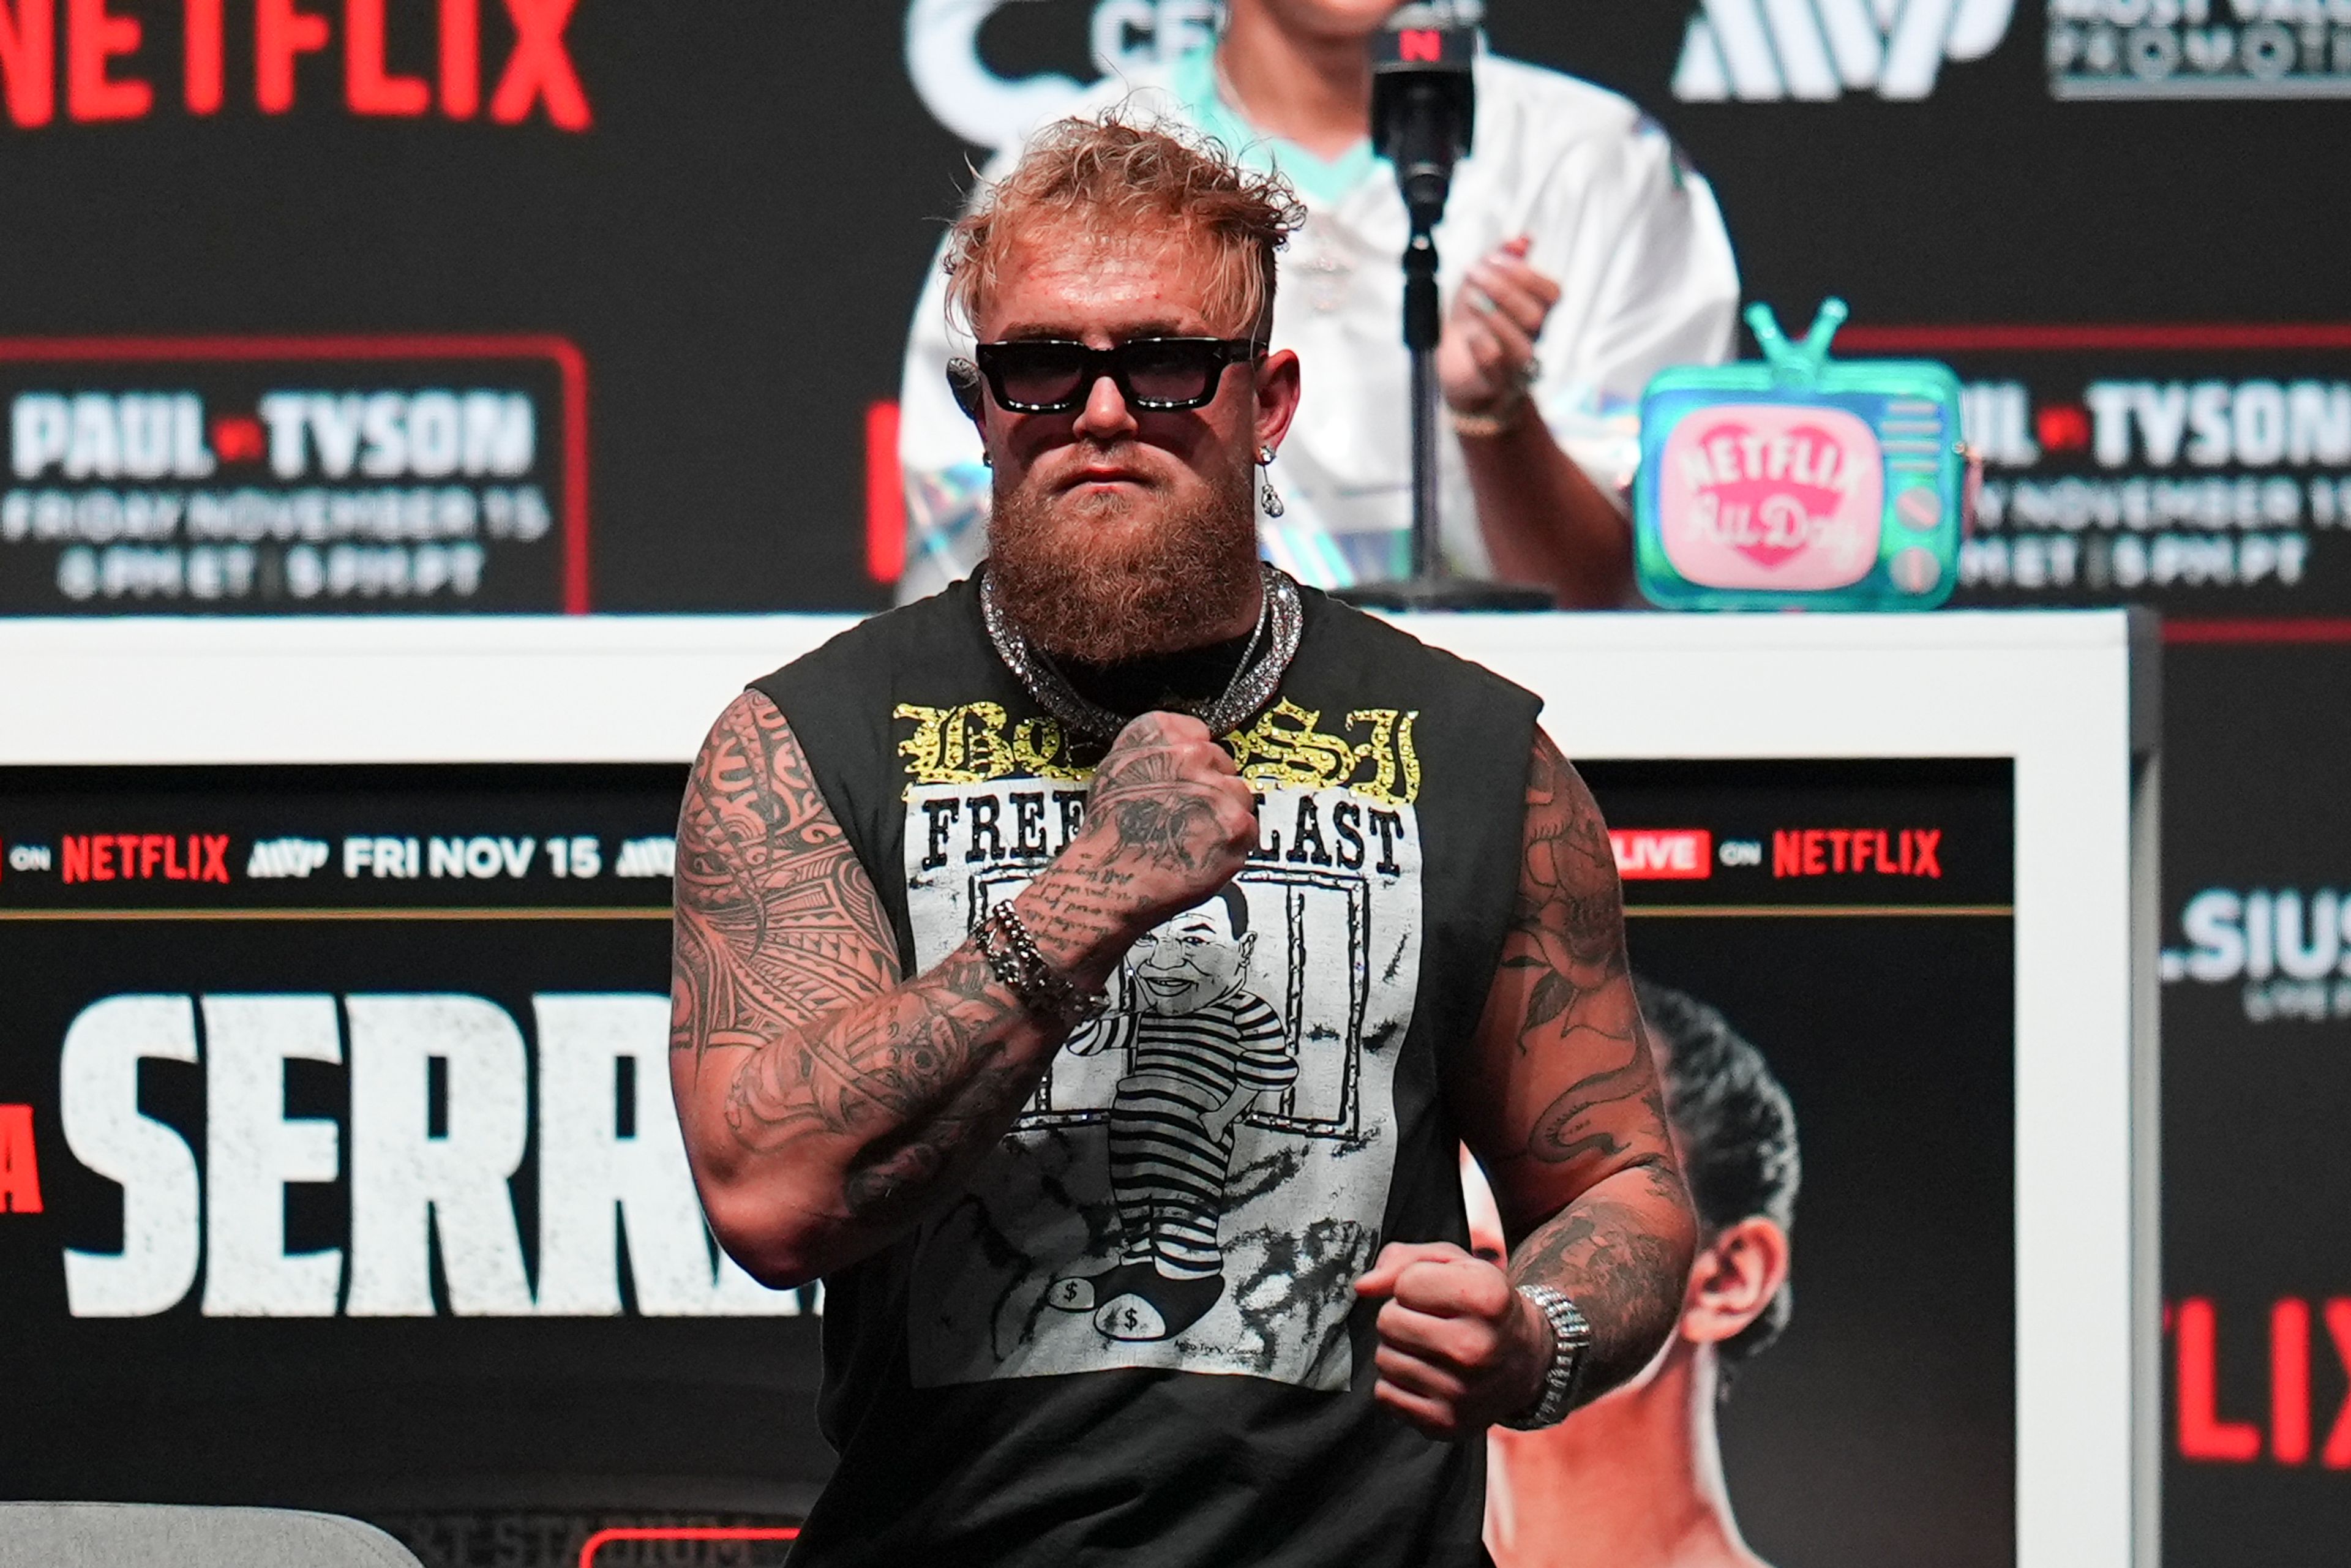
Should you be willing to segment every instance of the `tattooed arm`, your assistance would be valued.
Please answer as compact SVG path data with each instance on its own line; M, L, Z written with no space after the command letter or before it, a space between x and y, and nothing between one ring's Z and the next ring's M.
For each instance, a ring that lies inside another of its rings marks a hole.
M1586 1403L1638 1373L1675 1326L1695 1247L1695 1223L1673 1151L1659 1084L1626 966L1619 886L1607 833L1588 789L1550 740L1539 733L1530 769L1518 903L1473 1049L1456 1055L1447 1090L1457 1121L1490 1178L1510 1249L1508 1274L1448 1245L1391 1245L1358 1290L1392 1298L1382 1310L1379 1399L1428 1431L1453 1437L1526 1409L1539 1394L1552 1340L1547 1322L1512 1286L1546 1283L1573 1300L1593 1331L1576 1398Z
M901 977L893 936L870 881L826 804L785 718L763 695L747 692L730 705L704 744L682 808L676 860L672 1078L686 1148L714 1233L752 1275L775 1287L806 1282L881 1248L962 1186L974 1165L1010 1125L1065 1030L1029 1012L968 941L922 976ZM1082 986L1098 986L1137 936L1228 882L1257 839L1252 800L1228 758L1194 720L1147 714L1122 735L1096 773L1085 827L1013 904L1046 957Z
M1620 889L1607 831L1587 788L1547 737L1539 734L1529 777L1520 893L1472 1061L1476 1076L1453 1095L1468 1144L1489 1174L1506 1229L1514 1283L1547 1283L1572 1297L1594 1333L1580 1395L1587 1402L1636 1374L1673 1330L1693 1255L1697 1228L1672 1146L1661 1088L1627 967Z

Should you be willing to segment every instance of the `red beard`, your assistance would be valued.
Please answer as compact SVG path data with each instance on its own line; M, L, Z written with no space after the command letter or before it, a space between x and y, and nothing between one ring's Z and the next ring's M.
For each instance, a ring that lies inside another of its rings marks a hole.
M1246 611L1259 585L1255 517L1245 468L1238 486L1224 486L1198 503L1171 506L1157 496L1045 497L1033 488L998 489L988 526L988 572L999 605L1023 633L1050 654L1102 666L1200 645L1225 634L1228 624Z

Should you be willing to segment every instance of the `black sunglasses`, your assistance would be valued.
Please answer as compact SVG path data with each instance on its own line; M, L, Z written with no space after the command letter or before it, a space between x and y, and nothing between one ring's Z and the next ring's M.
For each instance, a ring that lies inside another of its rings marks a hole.
M1266 350L1258 340L1182 337L1133 339L1108 350L1097 350L1077 340L1020 340L980 344L977 348L977 369L1001 407L1022 413L1062 413L1082 408L1096 382L1107 374L1130 407L1156 413L1196 409L1215 400L1226 365L1255 360ZM967 390L973 395L965 407L976 416L977 390L967 367L951 364L947 374L962 402Z

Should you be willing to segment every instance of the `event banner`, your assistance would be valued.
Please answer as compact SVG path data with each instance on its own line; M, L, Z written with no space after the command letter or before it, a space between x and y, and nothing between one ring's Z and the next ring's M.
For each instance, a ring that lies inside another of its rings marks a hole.
M2164 811L2178 825L2165 855L2159 963L2165 1038L2164 1203L2168 1390L2164 1431L2166 1561L2178 1565L2258 1563L2263 1568L2332 1568L2351 1535L2351 1160L2346 1159L2342 1108L2351 1102L2351 846L2339 785L2351 761L2336 714L2351 674L2351 650L2333 644L2175 649L2167 675L2174 712L2195 714L2206 759L2177 758L2166 773Z
M2170 615L2210 620L2351 615L2351 325L2264 327L2185 326L1859 328L1842 342L1849 352L1916 355L1949 362L1965 378L1965 435L1985 464L1977 515L1961 553L1961 603L1987 606L2149 604Z
M0 613L848 609L884 603L902 532L887 440L911 312L975 165L1107 73L1161 66L1212 37L1214 0L896 0L631 5L611 0L11 1L0 7L0 118L16 243L0 253L0 396L9 452L0 513ZM1479 8L1495 50L1619 90L1669 131L1719 198L1747 296L1802 319L1829 293L1852 301L1853 332L1924 323L2147 326L2342 320L2330 258L2350 179L2337 159L2351 78L2351 25L2331 1L1652 0L1606 10L1495 0ZM2028 388L2033 463L2006 442L2000 529L1970 560L1989 601L2047 602L2147 586L2199 600L2314 600L2325 588L2341 358L2311 346L1979 350L1946 343L1969 381Z
M684 770L653 767L0 770L0 1381L9 1391L0 1449L6 1496L311 1505L386 1520L450 1563L485 1561L467 1542L541 1541L535 1563L576 1562L585 1532L604 1524L768 1522L798 1516L831 1465L813 1417L819 1291L767 1291L717 1252L704 1226L672 1110L667 1053L670 839Z
M1802 1179L1794 1201L1792 1318L1783 1336L1739 1366L1721 1412L1722 1462L1741 1531L1766 1561L1823 1568L2004 1568L2014 1562L2013 813L2011 767L2004 760L1595 762L1581 765L1614 834L1635 974L1711 1007L1759 1052L1792 1103ZM1669 1061L1674 1042L1661 1015L1650 1026Z
M678 768L523 766L0 770L0 1375L12 1393L0 1453L8 1494L325 1506L386 1523L434 1567L607 1562L770 1563L831 1467L813 1421L821 1291L764 1291L716 1252L697 1211L666 1088L668 900ZM1980 1568L2010 1563L2013 1532L2011 796L2005 763L1593 763L1586 771L1614 825L1639 974L1719 1009L1787 1087L1802 1144L1794 1322L1744 1371L1725 1413L1724 1459L1750 1536L1781 1561Z
M586 609L585 369L580 351L559 338L354 338L0 340L0 401L6 403L7 488L0 491L0 614L210 609L253 613L379 610L549 612Z

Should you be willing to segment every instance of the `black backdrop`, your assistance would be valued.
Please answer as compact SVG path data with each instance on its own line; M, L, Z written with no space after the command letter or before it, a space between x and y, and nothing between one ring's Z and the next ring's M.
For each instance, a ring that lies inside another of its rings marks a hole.
M482 108L470 117L367 118L347 106L342 9L319 3L330 42L295 62L290 110L257 108L252 6L228 5L222 107L195 114L182 91L182 7L159 0L111 0L142 34L104 68L153 85L144 113L98 122L70 89L60 37L54 114L0 122L0 174L11 238L0 250L0 335L484 333L555 335L587 361L589 603L614 612L869 607L884 596L864 570L866 408L894 394L904 321L972 152L925 111L903 63L907 6L878 0L580 2L559 36L583 89L590 123L566 130L535 99L514 124L487 112L516 36L504 0L481 6ZM1494 1L1489 30L1501 50L1582 73L1634 96L1666 122L1716 183L1750 294L1801 319L1831 290L1854 303L1855 326L2125 328L2057 368L1992 336L1949 353L1970 380L2024 385L2034 434L2050 437L2099 377L2168 384L2345 377L2343 239L2351 205L2351 105L2323 79L2312 97L2084 101L2052 90L2052 20L2024 0L1983 58L1945 61L1926 97L1894 102L1859 88L1827 101L1677 102L1671 87L1692 3ZM2335 790L2346 611L2312 489L2351 465L2291 464L2312 570L2302 583L2248 591L2210 565L2134 583L1975 586L1993 603L2150 600L2170 614L2166 941L2181 954L2167 989L2168 1291L2215 1334L2174 1348L2217 1380L2212 1408L2166 1407L2170 1560L2179 1564L2333 1562L2351 1515L2351 1453L2328 1452L2345 1380L2326 1308L2351 1290L2333 1109L2351 1090L2332 989L2311 1018L2278 1009L2275 958L2191 964L2190 900L2215 889L2273 914L2290 889L2304 929L2351 852ZM988 17L978 47L995 73L1086 76L1090 0L1025 0ZM2150 361L2145 328L2338 323L2277 356L2178 340ZM388 69L433 76L438 17L468 8L391 0ZM44 546L4 537L0 556L37 560L9 611L61 611ZM2239 538L2243 522L2184 531L2186 544ZM2307 1444L2281 1386L2307 1384ZM2119 537L2130 525L2075 522L2082 538Z
M887 3L634 5L585 0L561 34L590 119L567 131L537 101L520 121L359 116L347 107L341 37L296 61L292 109L266 115L256 104L251 11L229 7L223 107L201 117L184 107L180 6L116 0L143 36L110 69L154 87L148 112L119 122L73 122L65 99L46 126L0 125L0 166L16 237L0 256L0 334L548 332L576 341L590 368L592 604L611 611L852 608L883 601L863 567L865 409L896 394L899 345L943 218L957 204L972 152L928 113L904 67L905 6ZM1489 28L1499 49L1582 73L1634 97L1667 123L1716 184L1750 293L1803 320L1825 292L1847 297L1857 323L2305 321L2345 314L2337 257L2351 169L2327 155L2351 127L2342 100L2084 103L2052 99L2036 15L2021 4L2000 47L1980 61L1946 63L1928 98L1894 103L1857 91L1830 102L1677 103L1669 89L1689 6L1669 0L1597 6L1496 0ZM978 32L981 57L998 76L1087 76L1089 0L1023 0L995 12ZM425 0L391 0L387 68L432 78L439 30ZM499 4L481 8L482 97L490 99L515 35Z

